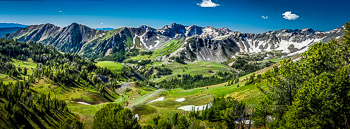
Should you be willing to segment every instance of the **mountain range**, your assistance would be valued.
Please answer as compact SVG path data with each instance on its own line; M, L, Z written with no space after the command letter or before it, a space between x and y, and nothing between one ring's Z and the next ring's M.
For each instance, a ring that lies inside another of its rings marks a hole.
M317 31L309 28L303 29L284 29L257 34L253 33L244 33L231 30L227 28L214 28L209 26L205 27L195 26L197 25L186 26L174 23L157 29L145 25L138 27L124 27L108 31L102 30L97 30L77 23L73 23L65 27L59 27L52 24L31 25L27 27L10 34L6 34L1 38L12 39L25 42L30 41L40 42L47 45L51 45L62 52L76 53L85 57L93 58L104 57L122 51L127 51L136 48L148 51L166 50L166 54L160 54L152 58L155 60L167 60L173 57L181 57L188 61L192 61L201 60L215 62L221 62L226 61L242 53L248 54L268 52L277 52L282 53L286 56L302 53L311 45L318 42L325 42L339 38L343 35L343 31L344 27L340 27L329 31Z
M0 37L8 33L12 33L17 31L28 26L24 25L15 23L0 23Z

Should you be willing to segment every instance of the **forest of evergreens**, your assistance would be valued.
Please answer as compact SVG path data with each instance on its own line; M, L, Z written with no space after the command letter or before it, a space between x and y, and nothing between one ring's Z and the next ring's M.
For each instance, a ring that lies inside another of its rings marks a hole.
M82 128L83 126L79 119L79 117L70 112L65 101L51 98L50 94L42 94L34 92L29 88L29 83L26 81L21 81L16 83L4 84L0 80L0 112L1 116L0 121L0 128Z
M178 75L177 78L173 78L170 80L164 80L158 83L155 83L155 86L168 89L181 88L186 89L190 89L194 88L207 86L217 84L226 82L231 79L233 78L233 74L228 72L221 72L209 77L205 77L202 75L192 75L188 74Z
M265 78L268 85L267 89L260 88L261 90L266 96L264 100L260 102L256 108L254 121L256 126L261 126L269 128L350 128L349 118L350 120L350 65L350 23L346 23L345 28L345 36L343 37L344 41L336 41L334 40L328 43L318 43L311 46L309 50L304 53L299 61L293 62L291 59L282 61L280 67L271 70L262 75L262 78Z

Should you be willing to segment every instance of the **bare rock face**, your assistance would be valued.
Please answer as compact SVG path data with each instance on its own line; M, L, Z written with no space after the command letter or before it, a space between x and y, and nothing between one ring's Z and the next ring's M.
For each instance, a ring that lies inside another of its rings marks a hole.
M61 28L51 24L47 24L35 25L29 26L23 29L11 34L4 35L5 38L17 39L19 41L25 41L23 42L31 41L40 42L47 45L51 45L55 46L58 50L65 52L75 53L79 52L79 51L83 45L89 41L90 41L98 36L104 32L102 31L98 31L82 25L75 23L73 23L67 27Z
M144 25L136 28L129 28L125 27L108 31L96 30L80 24L72 23L71 25L62 28L51 24L34 25L24 28L13 33L4 35L3 38L14 39L25 42L30 41L40 42L47 45L51 45L64 52L76 53L88 57L99 57L122 51L126 51L135 48L153 51L166 48L169 43L174 40L183 40L182 45L175 50L169 55L162 57L158 57L155 59L167 59L180 56L190 61L201 60L217 62L222 62L234 57L238 53L255 53L277 51L290 55L301 53L307 50L310 45L319 42L327 42L333 39L340 38L343 34L344 27L325 32L317 31L310 29L297 29L295 30L285 29L257 34L232 31L227 28L200 27L195 25L189 26L185 26L175 23L167 25L160 29L155 29Z

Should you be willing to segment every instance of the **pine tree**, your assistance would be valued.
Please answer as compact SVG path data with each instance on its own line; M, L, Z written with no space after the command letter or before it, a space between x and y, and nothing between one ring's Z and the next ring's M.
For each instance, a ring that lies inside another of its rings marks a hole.
M138 123L136 118L133 117L132 113L129 109L125 108L124 108L119 104L112 103L107 105L98 111L95 115L93 124L93 128L98 129L110 128L111 129L140 129L141 127Z
M24 75L27 75L27 69L28 68L24 67L23 72Z

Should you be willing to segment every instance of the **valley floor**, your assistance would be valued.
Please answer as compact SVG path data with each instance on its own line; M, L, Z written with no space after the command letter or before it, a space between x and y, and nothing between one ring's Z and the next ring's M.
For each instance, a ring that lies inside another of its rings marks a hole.
M140 116L139 123L143 125L153 124L151 119L159 115L161 118L165 118L173 116L176 113L186 114L190 112L177 109L180 107L188 105L193 105L197 106L204 105L211 103L215 97L231 97L246 103L250 107L254 106L263 96L263 95L259 90L256 85L245 85L245 79L249 76L245 76L240 78L241 81L239 83L227 86L227 83L223 83L204 87L185 90L180 88L167 90L168 89L154 89L151 91L146 91L140 87L131 87L132 90L128 92L124 92L122 96L116 101L113 103L119 103L133 110L134 114L138 114ZM87 128L91 128L94 114L106 104L106 103L94 105L88 105L80 104L73 102L68 104L71 111L80 115L82 120ZM164 96L164 100L150 103L148 102L159 98ZM260 71L265 71L274 67L269 67L267 68L256 72L259 73L263 73ZM185 100L181 102L175 101L181 98L185 98ZM261 87L264 87L265 83L260 83ZM144 95L139 94L140 91L147 92L142 94Z
M59 86L49 79L44 77L34 82L31 87L34 91L44 93L50 93L54 95L52 97L67 101L69 110L79 115L81 120L86 128L92 128L93 118L96 112L109 103L118 103L132 110L133 110L134 115L139 114L139 123L142 125L154 124L151 119L159 115L162 118L172 117L175 113L188 114L189 112L177 108L190 105L198 106L211 103L215 97L231 97L246 103L249 106L253 106L264 96L255 85L245 85L246 80L251 74L239 78L240 79L239 83L230 85L226 83L217 84L209 86L185 90L180 88L174 89L160 89L140 87L133 82L128 82L127 90L118 91L118 96L111 102L105 99L96 91L84 88L74 88L66 89ZM210 75L209 69L215 72L230 70L228 66L222 64L207 62L197 62L184 65L178 64L176 63L164 66L173 70L173 74L163 77L159 80L154 81L167 80L180 74L193 73L208 76ZM97 63L98 66L107 68L116 73L120 72L123 67L121 64L109 61L102 61ZM37 64L30 61L24 61L14 60L14 64L18 67L30 69L28 71L29 75L33 74L33 70ZM4 74L0 74L0 79L7 83L14 82L17 81ZM277 63L274 65L255 72L257 74L261 74L279 64ZM159 98L164 96L164 99L156 102L148 103L151 101ZM260 87L264 87L265 83L260 83ZM282 61L279 59L274 61L277 62ZM156 63L153 65L162 65ZM181 98L181 102L177 100Z

